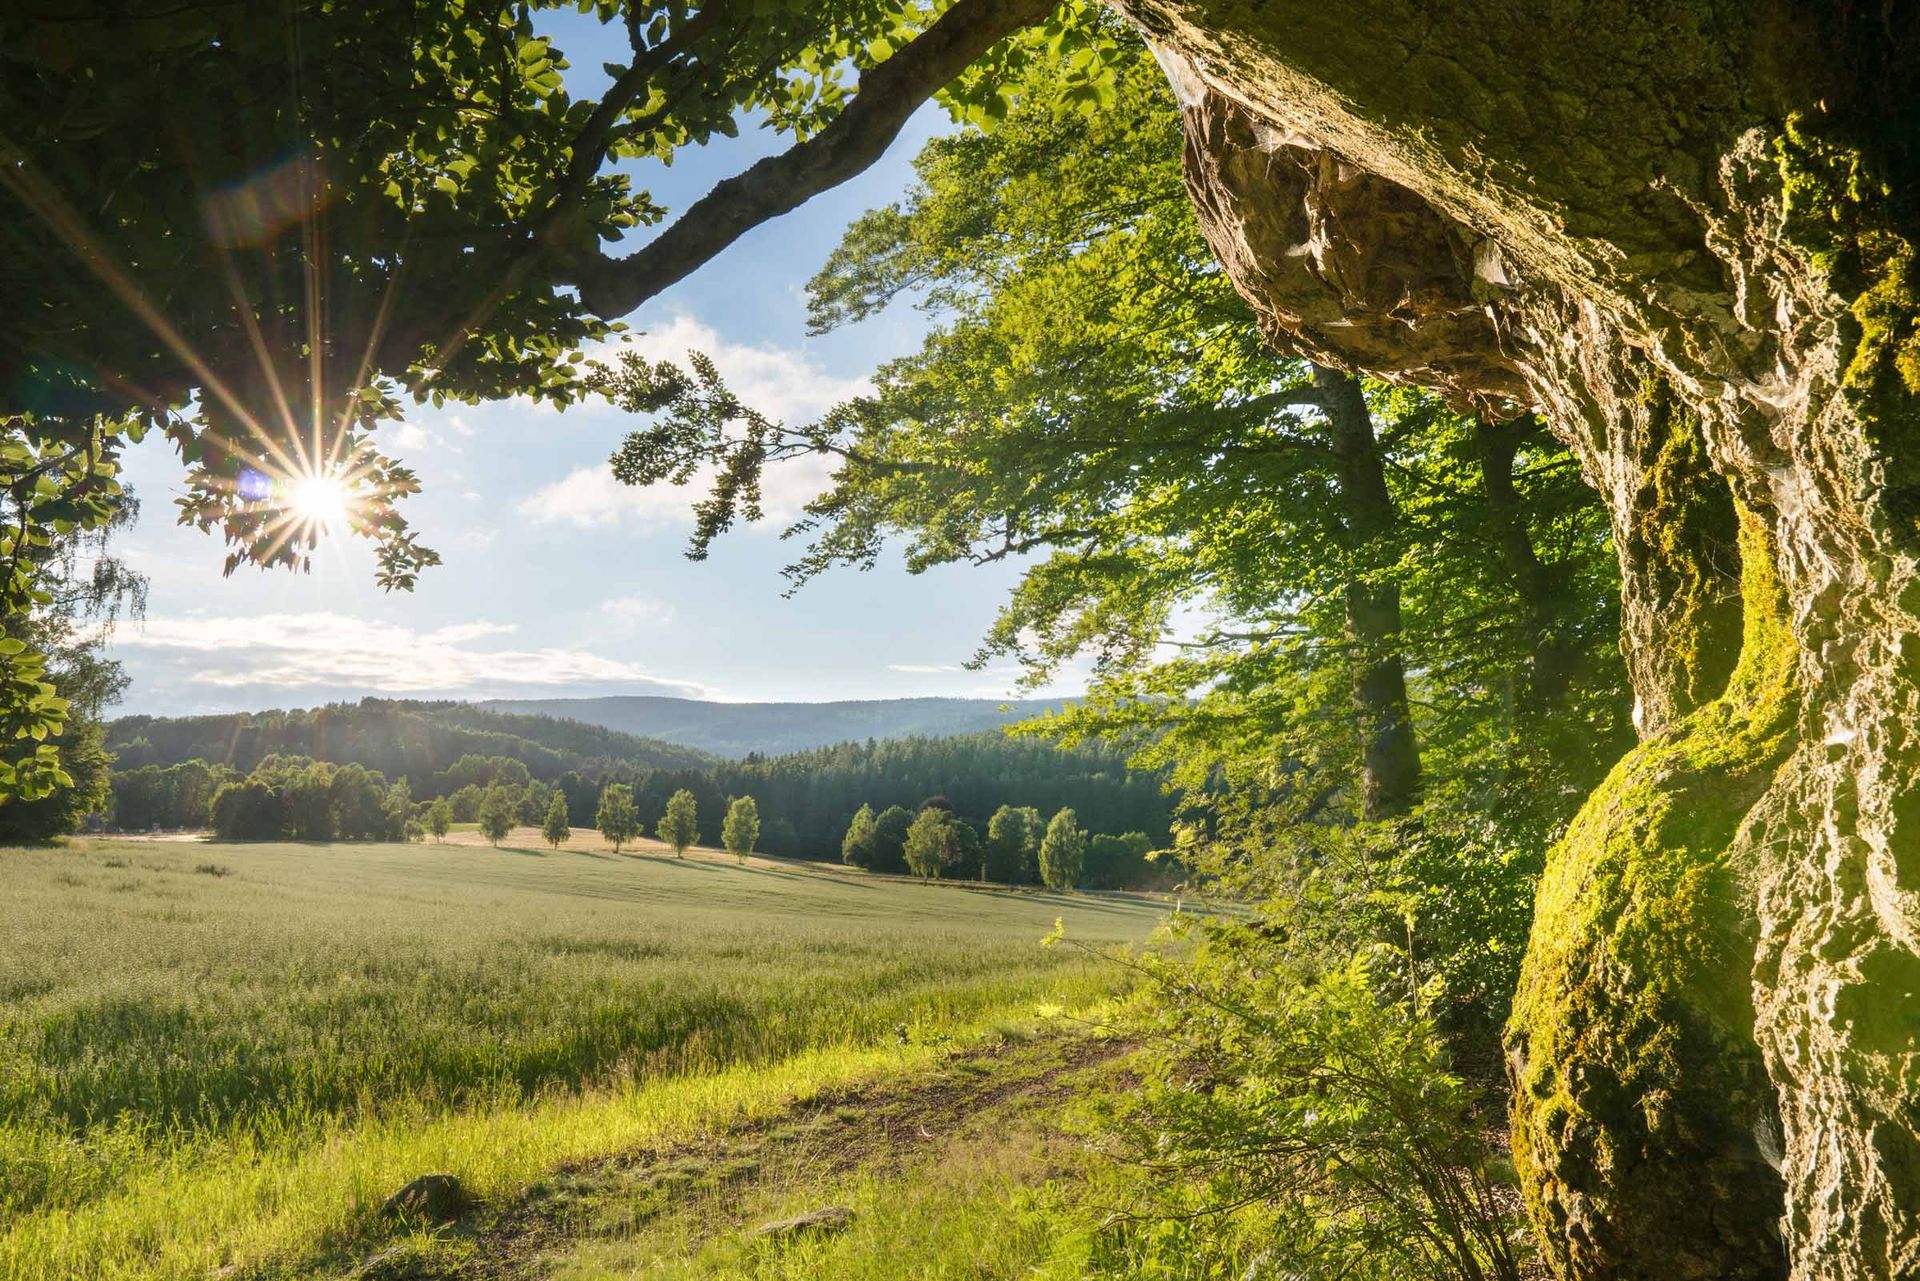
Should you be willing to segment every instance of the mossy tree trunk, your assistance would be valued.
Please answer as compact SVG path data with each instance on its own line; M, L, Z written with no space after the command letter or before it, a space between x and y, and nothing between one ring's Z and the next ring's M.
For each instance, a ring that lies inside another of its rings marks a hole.
M1535 410L1576 450L1612 516L1623 572L1623 639L1643 739L1591 798L1550 860L1511 1032L1518 1164L1556 1268L1565 1278L1793 1277L1834 1281L1920 1275L1920 320L1919 6L1412 0L1122 0L1162 53L1187 115L1189 184L1210 243L1277 343L1323 364L1423 385L1492 416Z

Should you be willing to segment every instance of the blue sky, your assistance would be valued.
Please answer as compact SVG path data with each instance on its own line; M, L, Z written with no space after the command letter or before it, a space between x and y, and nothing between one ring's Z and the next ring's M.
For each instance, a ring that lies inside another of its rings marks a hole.
M329 539L308 575L248 570L223 580L219 541L173 523L182 474L177 458L156 438L132 451L127 470L144 512L116 549L152 580L146 621L121 625L110 646L133 680L120 711L166 714L310 705L366 695L455 698L661 693L728 700L814 700L937 694L1001 696L1011 692L1010 670L962 671L1018 568L957 566L910 577L894 559L871 572L836 571L786 600L779 571L798 549L777 535L822 477L805 463L769 474L769 520L724 537L704 564L683 559L693 490L632 491L612 483L606 458L636 420L600 405L564 412L505 402L474 408L410 407L407 424L386 434L388 448L419 471L426 491L406 505L411 521L446 563L425 573L413 594L378 591L368 548L351 538ZM926 108L869 172L748 236L689 279L627 318L649 355L681 357L690 346L708 351L747 401L779 417L803 421L853 391L878 362L917 347L927 320L907 305L823 339L805 336L804 287L852 218L903 193L920 144L948 125L943 112ZM779 146L777 138L744 130L739 140L637 172L659 199L677 211L728 174ZM554 33L575 64L579 92L597 92L602 57L584 41L586 28L562 24Z

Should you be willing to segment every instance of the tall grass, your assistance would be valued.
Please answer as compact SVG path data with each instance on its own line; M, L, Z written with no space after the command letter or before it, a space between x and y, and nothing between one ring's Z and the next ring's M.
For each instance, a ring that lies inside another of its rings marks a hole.
M1062 913L1081 937L1139 938L1154 913L1135 904L1008 895L693 862L445 847L221 846L222 877L196 875L204 849L105 843L68 850L0 853L0 1275L180 1276L340 1230L405 1176L458 1159L469 1178L510 1182L724 1102L771 1094L796 1071L830 1076L854 1069L875 1046L926 1041L1040 1001L1079 1004L1107 989L1112 974L1036 942Z

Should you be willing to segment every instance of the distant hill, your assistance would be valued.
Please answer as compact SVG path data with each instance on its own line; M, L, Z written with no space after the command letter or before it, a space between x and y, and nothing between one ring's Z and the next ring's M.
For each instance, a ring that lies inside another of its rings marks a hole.
M693 747L719 756L738 758L752 753L783 754L849 742L917 737L935 738L975 733L1060 707L1060 701L1014 701L935 697L823 702L720 703L659 696L615 696L611 697L489 701L475 705L497 711L559 717Z
M336 763L358 763L394 778L406 776L419 780L444 770L463 756L507 757L524 763L533 777L551 779L569 770L599 771L618 763L659 770L697 770L713 764L712 758L694 747L626 734L597 725L537 715L517 715L468 703L371 699L316 708L173 718L129 716L108 723L108 744L123 771L149 764L167 766L195 758L247 772L270 754L304 756Z

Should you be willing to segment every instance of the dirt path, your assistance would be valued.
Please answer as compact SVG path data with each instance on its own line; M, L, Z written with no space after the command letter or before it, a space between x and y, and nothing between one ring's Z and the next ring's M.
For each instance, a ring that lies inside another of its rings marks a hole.
M431 1277L438 1281L532 1281L546 1274L549 1264L583 1239L638 1230L664 1215L698 1212L703 1237L753 1226L732 1208L752 1185L799 1175L810 1185L853 1171L884 1174L904 1167L957 1135L1063 1105L1074 1091L1073 1077L1117 1060L1128 1046L1087 1036L1063 1036L1025 1041L1005 1041L956 1051L934 1069L828 1090L799 1101L780 1114L666 1146L647 1147L558 1168L511 1205L476 1210L455 1232L475 1247L424 1274L406 1265L391 1251L377 1254L346 1275L368 1281Z

